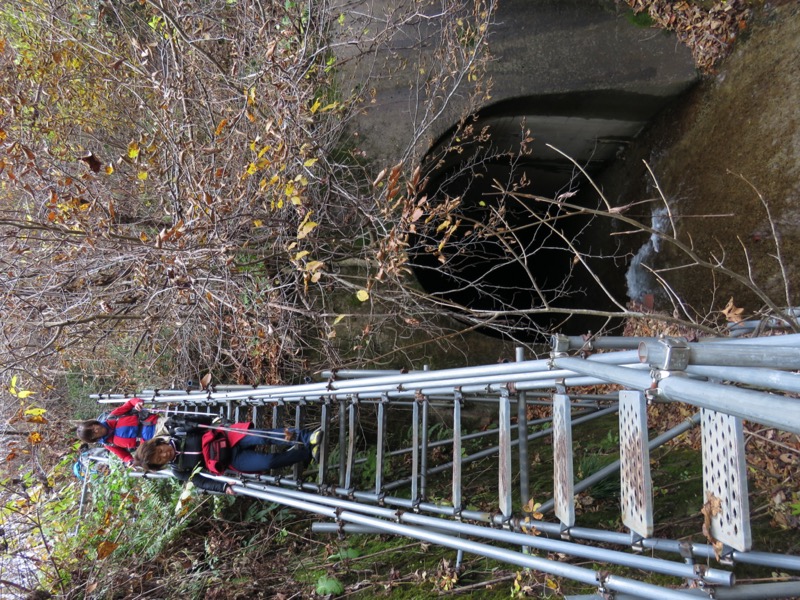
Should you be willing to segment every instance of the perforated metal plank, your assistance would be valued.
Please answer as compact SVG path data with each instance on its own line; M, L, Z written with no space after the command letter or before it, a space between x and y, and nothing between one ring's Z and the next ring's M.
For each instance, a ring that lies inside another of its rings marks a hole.
M462 396L460 392L455 392L454 396L453 419L453 460L452 483L452 504L459 511L462 506L462 491L461 486L462 464L461 414L462 406Z
M567 395L558 394L553 394L553 439L554 461L554 507L556 515L565 527L572 527L575 522L573 462L570 399Z
M653 504L647 428L646 400L643 392L623 390L619 394L619 425L621 472L621 506L623 523L633 531L643 537L650 537L653 533Z
M701 409L704 499L712 507L711 518L711 535L717 540L739 551L748 551L751 547L751 536L743 428L740 418L710 410Z
M499 508L504 517L510 517L512 512L512 473L511 438L510 405L510 399L507 392L503 392L499 401L499 442L498 465L498 476Z

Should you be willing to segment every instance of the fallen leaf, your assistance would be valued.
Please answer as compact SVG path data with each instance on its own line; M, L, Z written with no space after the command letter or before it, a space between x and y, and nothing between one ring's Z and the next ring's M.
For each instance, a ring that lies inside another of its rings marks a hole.
M206 390L209 386L211 382L212 377L210 373L208 373L201 378L200 383L201 389Z
M110 555L119 545L110 541L102 541L97 547L97 558L102 560Z
M744 320L743 317L744 309L735 306L733 299L733 297L731 297L726 306L721 312L725 317L727 321L735 323L740 323Z

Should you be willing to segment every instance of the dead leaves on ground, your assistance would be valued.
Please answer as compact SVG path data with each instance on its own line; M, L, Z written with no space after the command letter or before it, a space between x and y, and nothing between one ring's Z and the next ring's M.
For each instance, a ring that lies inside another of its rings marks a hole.
M751 13L743 0L730 0L718 2L708 10L687 1L675 2L660 0L625 0L635 13L647 12L654 21L654 26L675 32L679 40L691 50L696 65L703 73L712 73L716 64L730 53L732 45L741 31L745 29Z

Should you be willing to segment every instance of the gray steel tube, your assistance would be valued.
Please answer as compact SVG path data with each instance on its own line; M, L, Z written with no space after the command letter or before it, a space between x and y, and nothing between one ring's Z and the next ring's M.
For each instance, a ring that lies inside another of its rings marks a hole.
M685 370L689 373L723 381L730 381L765 388L789 392L800 393L800 374L786 372L765 368L718 367L714 366L690 366Z
M430 530L389 521L383 519L293 498L279 493L259 491L235 484L234 492L255 497L293 507L330 518L375 528L390 533L484 556L503 562L537 570L591 585L602 583L605 588L615 591L636 593L640 598L651 598L655 600L686 600L691 597L682 592L612 575L603 575L597 571L560 562L531 556L481 543L435 532ZM403 521L408 514L403 514L399 516ZM398 516L392 513L390 518L394 519Z
M776 369L793 370L800 369L800 349L788 345L780 347L752 344L709 343L700 344L692 343L687 344L689 365L705 365L739 367L760 367ZM664 344L657 341L646 341L639 345L638 352L641 362L646 363L656 368L667 368L663 366L669 350Z
M398 513L391 509L364 506L354 502L327 497L316 497L307 493L281 489L271 489L272 492L301 500L314 501L338 508L363 513L378 518L397 519L401 522L424 527L428 530L444 531L458 535L465 535L553 552L647 570L682 578L699 579L693 566L640 555L634 555L617 551L586 546L579 544L487 527L422 515L411 512ZM717 585L731 586L735 580L732 573L717 569L707 569L702 578L705 582Z
M800 595L800 582L770 582L759 584L753 584L713 590L713 596L710 595L708 590L696 589L686 590L686 593L690 594L695 598L721 600L760 600L781 599L785 600ZM614 600L639 600L638 596L623 594L615 594Z
M800 401L772 394L742 389L733 386L704 382L673 375L658 382L658 395L669 400L683 402L699 407L736 416L784 431L800 434Z
M705 382L678 376L671 376L658 381L657 393L662 398L669 400L689 403L695 406L721 412L793 433L800 433L800 404L797 400L771 394ZM633 389L647 390L653 386L650 375L628 368L611 365L594 364L589 361L573 358L558 358L553 361L557 366L626 386Z
M649 373L640 370L595 362L578 358L565 357L553 359L553 363L558 367L583 375L597 378L607 382L618 383L633 389L645 390L651 387L651 378Z

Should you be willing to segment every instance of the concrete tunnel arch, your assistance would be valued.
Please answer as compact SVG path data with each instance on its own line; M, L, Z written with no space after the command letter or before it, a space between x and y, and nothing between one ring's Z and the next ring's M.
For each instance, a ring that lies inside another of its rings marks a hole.
M600 209L599 197L574 163L578 163L594 181L623 154L627 146L669 101L666 97L615 90L596 90L522 97L499 102L481 110L471 123L472 139L467 139L457 125L450 128L433 144L424 161L428 183L424 191L435 205L456 197L461 199L454 216L463 222L439 253L431 251L436 232L422 228L411 240L410 258L418 281L427 292L468 309L483 311L523 311L542 307L545 301L557 309L590 309L612 311L616 308L596 278L621 301L625 299L625 268L621 238L611 235L614 224L610 219L593 219L585 215L571 215L553 205L530 200L499 200L497 181L508 187L516 185L522 194L551 198L570 193L569 203ZM537 331L557 329L575 335L610 325L604 316L552 314L509 317L504 325L534 337ZM509 259L509 247L498 239L469 234L474 223L487 223L502 209L507 227L518 231L513 252L517 259ZM538 219L556 220L563 239L549 227L537 224ZM521 152L520 143L528 130L532 139ZM570 243L587 257L578 262Z
M510 0L499 3L493 18L488 44L492 59L484 76L491 79L492 104L479 108L476 122L491 129L491 142L471 147L477 153L518 147L522 120L535 138L528 156L512 155L486 163L487 175L506 176L512 163L528 173L533 193L549 195L573 185L585 191L586 183L574 178L574 167L544 144L554 145L586 167L593 176L601 174L617 160L617 155L665 106L698 81L690 50L678 43L674 35L634 26L620 7L605 0ZM374 164L376 173L398 163L398 157L420 156L430 178L427 193L440 200L448 194L468 192L463 209L474 218L481 217L477 199L486 193L486 178L453 178L468 160L442 154L463 114L474 114L468 86L451 97L449 105L431 122L424 121L427 92L419 73L430 73L438 60L437 45L441 24L432 6L429 17L410 23L392 32L383 49L361 54L350 44L341 44L337 52L343 66L338 81L342 89L362 90L365 79L370 81L370 100L348 125L360 155ZM425 240L418 237L410 254L420 285L430 292L471 308L494 310L497 303L490 298L492 290L507 292L510 299L500 303L523 309L530 307L531 288L519 284L527 275L512 267L492 264L490 244L476 244L444 274L439 260L423 252ZM339 41L359 39L360 32L392 13L397 4L388 0L356 0L339 34ZM557 328L574 334L597 329L605 320L573 319L563 328L558 316L507 322L517 340L526 337L528 330ZM563 301L598 307L603 295L576 277L574 295ZM487 283L490 294L470 295L463 283L487 270L476 267L483 261L493 275ZM624 286L624 263L606 260L609 270L602 275L612 285ZM566 252L538 250L537 267L557 265ZM595 228L585 243L607 241L608 234ZM545 279L550 269L537 268L538 277ZM583 193L570 201L593 201ZM581 230L579 219L569 224L572 229ZM563 274L564 269L553 269L554 280Z

